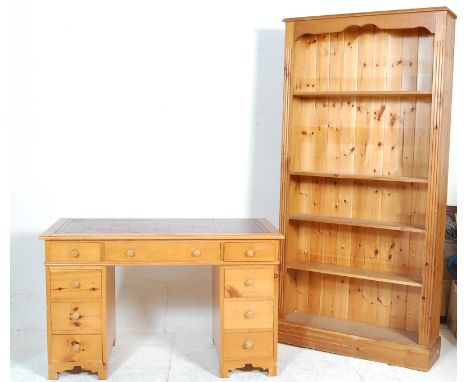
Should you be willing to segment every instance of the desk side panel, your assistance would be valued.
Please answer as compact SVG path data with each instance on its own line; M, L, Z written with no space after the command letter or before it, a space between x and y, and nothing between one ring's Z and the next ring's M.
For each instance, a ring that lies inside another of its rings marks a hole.
M115 346L116 336L116 320L115 313L116 309L115 302L115 266L107 266L103 268L103 303L102 307L103 313L103 328L102 326L104 341L104 354L103 361L105 365L108 365L110 354L113 346Z
M220 308L221 304L220 297L221 299L221 285L220 281L221 271L221 266L213 266L212 269L212 329L213 343L215 346L217 351L219 364L221 364L222 355L221 332L222 313Z

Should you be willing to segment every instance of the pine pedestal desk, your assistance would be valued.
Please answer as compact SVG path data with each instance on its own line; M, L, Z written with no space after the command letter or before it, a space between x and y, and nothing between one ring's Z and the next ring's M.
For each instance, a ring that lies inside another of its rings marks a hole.
M49 379L57 379L59 372L72 369L77 366L98 373L99 379L106 379L108 374L108 361L116 335L115 300L115 265L212 265L213 341L217 348L219 359L220 377L227 377L230 370L250 365L268 370L268 375L277 375L277 337L278 259L279 243L283 236L265 219L60 219L39 237L45 241L45 263L47 290L47 319Z

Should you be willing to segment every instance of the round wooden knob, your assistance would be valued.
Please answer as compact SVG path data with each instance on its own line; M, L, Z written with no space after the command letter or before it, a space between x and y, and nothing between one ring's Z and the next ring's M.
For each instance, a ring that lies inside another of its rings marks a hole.
M247 319L252 319L254 316L254 312L249 310L250 311L246 311L244 314L244 318Z
M80 286L80 281L78 280L72 280L71 282L71 286L74 288L79 288Z
M244 284L247 286L252 286L256 283L255 282L254 280L249 278L250 279L245 280Z
M252 257L256 254L255 253L253 249L248 249L245 254L246 254L247 257Z
M76 258L77 257L79 256L79 251L76 249L72 249L71 254L71 256Z
M71 318L74 320L78 320L81 316L79 312L79 311L76 310L71 313Z
M244 342L243 347L245 349L252 349L253 345L253 342L250 340L248 340Z
M79 343L75 341L73 341L71 345L72 345L72 348L73 352L77 352L76 353L80 352L81 348Z
M129 257L134 257L135 253L136 252L132 249L128 249L126 252L126 255Z
M197 257L199 257L201 255L201 251L198 249L194 249L192 252L192 256Z

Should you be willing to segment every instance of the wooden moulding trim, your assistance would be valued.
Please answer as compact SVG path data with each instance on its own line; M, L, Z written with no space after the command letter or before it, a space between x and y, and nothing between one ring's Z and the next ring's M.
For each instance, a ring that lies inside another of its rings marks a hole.
M440 281L442 277L442 256L444 240L446 195L447 195L448 152L449 148L451 96L452 92L454 30L455 22L441 13L437 19L438 29L436 35L434 47L433 94L431 120L431 154L429 166L430 181L428 191L428 210L433 212L427 216L426 224L428 231L425 244L426 251L423 260L423 287L421 297L419 327L420 337L419 342L424 345L430 344L438 336L439 328L440 299L436 299L440 294Z
M335 264L329 264L315 263L308 261L295 261L287 265L287 269L292 269L317 273L341 276L359 279L375 281L417 287L422 288L422 279L411 275L382 271L337 265Z
M370 220L339 217L315 215L303 214L291 214L288 220L299 221L304 221L331 224L365 227L370 228L391 230L400 231L420 233L425 233L425 228L421 225L416 225L394 222L376 221Z
M63 240L66 241L86 241L88 242L120 240L159 240L163 241L167 240L176 241L182 241L186 240L191 241L205 241L209 240L214 241L220 240L227 241L239 241L241 242L255 240L273 240L284 239L284 235L280 233L276 234L263 233L255 234L171 234L129 234L96 234L92 235L82 234L70 234L46 236L43 235L38 238L42 240L57 241Z
M427 7L423 8L402 9L396 10L375 11L367 12L360 12L328 15L312 16L299 17L287 18L283 19L283 22L303 21L307 20L330 19L343 18L361 16L384 15L404 14L408 14L426 12L430 12L445 11L449 13L452 17L457 18L456 14L447 7Z
M433 35L435 32L435 13L431 12L421 12L417 13L396 13L391 15L383 14L372 14L356 15L345 17L338 17L332 20L327 18L321 18L306 20L298 20L294 22L294 39L295 41L304 35L313 34L318 34L337 33L342 32L349 28L363 27L369 25L373 25L381 30L396 30L423 28Z
M429 33L434 34L435 28L434 15L429 13L426 15L422 14L410 15L406 14L396 15L390 19L386 16L352 17L348 19L338 19L332 22L326 19L310 21L295 22L294 35L294 41L305 35L336 33L343 32L349 28L364 27L369 25L373 25L380 30L405 29L410 29L421 28L426 29Z
M121 261L118 262L114 261L106 261L104 260L99 262L79 263L60 263L46 262L44 266L61 266L78 267L85 266L83 267L96 266L116 266L121 265L130 266L147 265L164 266L168 265L175 266L183 266L187 265L194 266L200 266L204 265L209 266L242 266L249 265L253 267L257 266L274 265L278 265L281 263L277 260L273 261L237 262L233 261L229 262L217 261L195 261L191 262L187 261L186 262L152 261L135 261L131 262Z
M289 155L288 151L289 143L289 133L290 111L292 102L291 91L292 68L293 42L293 36L294 24L287 24L285 34L284 67L283 98L282 133L281 162L280 197L280 210L279 229L281 233L285 235L288 227L288 212L289 166ZM285 240L280 242L279 258L280 262L279 291L279 300L278 307L279 315L283 316L284 286L284 276L286 272L285 263L286 250L285 249Z
M126 239L130 240L159 239L163 240L170 239L195 239L202 240L211 239L215 240L223 238L229 240L267 239L282 239L283 235L270 223L265 218L255 219L117 219L113 218L97 219L64 218L60 219L39 236L39 239L48 240L107 240L115 240ZM161 227L170 223L173 227L169 232ZM148 223L155 226L145 226ZM252 226L245 224L249 222ZM237 226L239 221L241 225ZM117 225L118 229L114 230Z

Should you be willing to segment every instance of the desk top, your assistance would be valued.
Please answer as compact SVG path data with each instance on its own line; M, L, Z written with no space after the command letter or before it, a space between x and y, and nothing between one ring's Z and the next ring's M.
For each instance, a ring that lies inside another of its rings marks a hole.
M265 219L72 219L60 219L45 231L39 238L45 240L85 240L152 239L263 239L280 239L285 238L274 226Z

